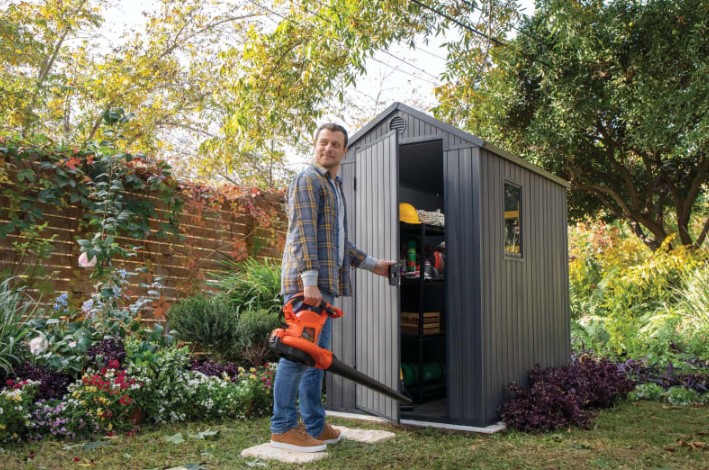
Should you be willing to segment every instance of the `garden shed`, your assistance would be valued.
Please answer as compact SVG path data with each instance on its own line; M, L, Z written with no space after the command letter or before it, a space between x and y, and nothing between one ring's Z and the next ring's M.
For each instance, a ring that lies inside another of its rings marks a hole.
M342 361L394 389L402 387L414 397L414 407L401 408L396 401L340 377L327 374L327 406L329 410L371 413L399 423L436 423L480 427L499 421L498 407L510 396L505 387L512 381L526 385L527 371L538 364L544 367L566 365L570 359L570 332L567 254L567 182L476 137L403 104L395 103L352 136L340 170L345 186L350 234L356 244L374 257L402 260L401 278L392 285L365 271L355 270L353 297L338 300L346 315L334 323L333 351Z

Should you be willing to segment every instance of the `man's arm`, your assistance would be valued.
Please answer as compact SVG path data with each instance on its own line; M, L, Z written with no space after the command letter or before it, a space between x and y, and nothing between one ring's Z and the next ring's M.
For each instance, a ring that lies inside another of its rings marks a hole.
M322 299L321 295L317 286L318 282L319 262L317 254L317 217L319 209L319 181L306 174L301 174L294 181L291 188L289 204L291 221L290 225L293 254L297 262L298 271L303 282L305 302L311 305L319 305Z
M362 269L365 269L379 275L387 277L389 276L389 267L395 263L395 261L389 260L377 259L367 255L367 254L358 248L357 248L352 242L348 241L346 247L349 251L352 266Z

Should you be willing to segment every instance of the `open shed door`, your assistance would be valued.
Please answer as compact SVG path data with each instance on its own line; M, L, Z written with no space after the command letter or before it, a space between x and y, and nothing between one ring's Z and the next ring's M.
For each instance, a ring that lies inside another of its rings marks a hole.
M355 169L355 217L353 234L355 244L364 251L375 258L397 260L399 256L398 189L398 145L396 132L390 132L380 139L362 148L357 149ZM398 389L400 360L399 315L399 296L398 287L392 287L386 278L359 269L355 271L356 283L355 301L356 309L356 367L361 372L393 389ZM399 406L396 401L360 385L356 385L356 408L399 422Z

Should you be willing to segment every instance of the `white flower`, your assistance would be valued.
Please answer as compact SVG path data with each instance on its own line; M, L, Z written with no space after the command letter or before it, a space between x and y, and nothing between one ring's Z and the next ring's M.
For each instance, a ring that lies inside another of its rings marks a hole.
M95 266L97 262L97 260L95 256L93 256L90 261L87 256L86 251L79 256L78 263L80 267L85 268L91 268Z
M43 336L39 336L32 339L29 343L30 350L33 355L38 355L46 351L49 345L47 339Z
M68 344L69 347L71 348L75 348L77 346L77 342L75 341L70 341Z

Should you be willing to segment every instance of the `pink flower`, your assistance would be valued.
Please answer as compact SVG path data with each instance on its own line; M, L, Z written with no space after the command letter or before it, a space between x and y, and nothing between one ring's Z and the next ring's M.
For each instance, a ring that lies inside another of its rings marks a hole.
M78 263L80 267L85 268L92 268L96 265L97 261L96 257L94 255L89 261L86 251L79 256Z

